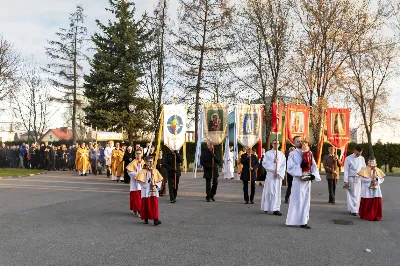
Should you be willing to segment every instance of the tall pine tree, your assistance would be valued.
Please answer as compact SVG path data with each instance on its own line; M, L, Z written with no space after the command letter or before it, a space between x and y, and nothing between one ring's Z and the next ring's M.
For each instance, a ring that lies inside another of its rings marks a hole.
M148 21L147 16L143 15L140 20L135 21L134 16L135 9L133 3L117 0L109 0L110 8L106 9L112 13L115 17L114 21L109 20L107 26L98 20L95 21L103 33L96 33L91 37L95 45L96 52L93 59L90 64L91 68L90 74L85 77L85 95L89 101L88 107L85 110L87 123L104 130L117 130L125 128L130 142L136 134L140 134L148 121L144 118L144 111L149 108L149 103L145 100L139 97L138 90L140 79L144 74L142 67L144 63L149 57L144 53L144 46L149 40L151 33L146 30Z

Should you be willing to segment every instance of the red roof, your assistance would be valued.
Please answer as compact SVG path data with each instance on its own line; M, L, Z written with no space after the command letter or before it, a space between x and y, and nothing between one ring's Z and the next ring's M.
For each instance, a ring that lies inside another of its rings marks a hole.
M72 137L72 130L70 129L66 129L56 128L54 129L50 129L57 137L60 140L70 140Z

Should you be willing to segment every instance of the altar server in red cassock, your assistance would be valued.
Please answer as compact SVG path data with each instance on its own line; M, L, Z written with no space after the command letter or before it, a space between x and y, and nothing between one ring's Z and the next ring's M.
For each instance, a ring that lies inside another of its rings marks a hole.
M380 184L383 183L385 175L377 166L375 158L371 157L368 162L368 166L360 170L358 174L361 180L361 198L359 210L359 214L360 218L365 220L372 221L378 221L382 219L382 195L380 187Z
M138 173L136 177L136 181L140 183L141 187L141 195L142 199L141 212L141 218L145 224L148 224L148 220L154 220L154 225L158 225L162 223L159 219L158 201L159 193L161 186L163 178L156 168L154 170L154 159L151 155L145 158L145 167Z
M136 157L126 168L126 169L131 180L130 185L130 209L132 212L132 214L137 215L140 219L141 199L141 187L140 185L135 179L137 175L143 167L145 163L142 159L142 152L140 149L135 152Z

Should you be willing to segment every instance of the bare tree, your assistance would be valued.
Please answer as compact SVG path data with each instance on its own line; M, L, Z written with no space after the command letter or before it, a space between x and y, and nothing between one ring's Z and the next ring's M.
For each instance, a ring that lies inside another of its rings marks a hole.
M52 101L49 88L47 82L40 76L40 68L32 61L30 61L21 68L21 76L18 85L19 88L12 93L14 106L13 113L19 119L22 126L28 133L28 136L36 141L42 138L42 137L49 125L50 120L54 111L52 108Z
M184 96L181 98L187 102L191 101L194 105L195 121L195 137L198 133L199 109L201 98L210 99L215 93L215 88L212 84L216 80L211 76L219 59L215 55L220 53L225 48L222 44L221 40L228 24L230 23L231 15L231 9L228 5L227 0L180 0L180 7L178 16L180 23L178 31L176 35L176 45L171 47L174 51L178 65L176 67L179 71L181 79L176 81L184 91Z
M62 97L55 98L58 102L68 104L72 111L72 137L75 141L77 135L76 128L76 120L77 108L80 104L77 96L82 95L80 83L82 76L82 67L79 62L88 59L83 52L86 41L87 30L84 24L85 15L83 7L77 4L75 12L70 14L70 21L69 28L60 28L56 34L59 39L57 40L48 41L49 46L46 49L46 54L52 59L52 63L48 64L44 70L51 75L49 79L52 85L56 86L63 95Z
M0 98L2 98L8 94L13 85L17 78L19 70L20 62L20 56L18 52L14 49L13 44L9 42L0 34Z
M267 132L271 132L271 107L270 103L276 101L286 83L285 79L287 60L287 55L291 37L291 23L290 19L291 9L291 5L290 1L268 0L264 1L256 0L247 0L243 8L238 8L239 13L230 34L232 44L232 58L234 54L236 59L230 63L232 72L236 80L242 83L240 87L248 89L254 93L259 97L261 103L265 105L265 123Z
M395 53L394 44L390 42L384 43L377 43L383 39L379 34L374 34L353 47L353 49L348 51L350 57L347 61L348 71L344 76L342 87L346 93L357 106L356 111L361 115L362 123L367 137L370 157L374 155L372 144L372 133L376 124L384 122L388 118L386 110L390 91L388 84L390 80L395 60Z
M297 84L294 85L306 104L313 107L311 113L311 126L315 145L319 141L321 134L321 129L328 98L333 94L337 92L335 88L343 70L343 64L350 55L346 52L361 40L360 39L374 27L376 20L366 23L367 17L365 11L369 9L371 1L365 0L361 2L357 2L346 0L333 0L329 1L311 0L301 0L300 9L298 13L301 26L298 44L296 51L297 57L292 61L293 77ZM378 19L379 16L373 17L368 15L368 19ZM376 13L380 13L381 9Z
M144 66L145 74L142 89L146 95L148 97L152 107L149 115L151 118L151 123L148 124L150 130L154 132L155 136L157 135L160 125L159 120L162 109L162 105L166 100L166 87L169 80L166 80L166 74L165 76L167 66L166 59L166 52L167 32L167 25L170 21L167 12L167 0L159 0L158 4L154 12L154 17L150 18L150 26L153 33L151 40L146 46L147 54L152 58L146 61Z

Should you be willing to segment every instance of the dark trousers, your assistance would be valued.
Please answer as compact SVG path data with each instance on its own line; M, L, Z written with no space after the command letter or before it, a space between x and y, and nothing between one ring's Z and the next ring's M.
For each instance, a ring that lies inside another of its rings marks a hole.
M242 180L243 184L244 200L247 201L249 201L248 189L248 185L249 181L243 181ZM253 179L251 182L251 188L250 201L254 201L255 189L255 182Z
M286 189L285 199L289 199L290 198L292 185L293 180L293 176L292 176L289 174L287 174L287 191Z
M334 179L329 179L327 180L328 182L329 200L329 202L335 202L335 197L336 183Z
M216 194L218 183L218 178L213 178L215 179L209 178L207 179L206 180L206 198L209 199L213 198Z
M128 183L126 184L130 183L130 177L127 170L125 168L124 170L124 183Z
M175 186L175 177L168 177L168 186L170 199L171 201L176 200L178 188L179 182L179 178L181 177L176 177L176 189Z
M5 160L6 162L5 158L0 158L0 168L4 168L6 165Z
M94 159L94 160L92 159L91 159L90 163L91 161L91 165L92 173L96 175L97 175L97 166L96 161L98 160Z
M50 171L50 160L46 159L44 161L44 169Z

